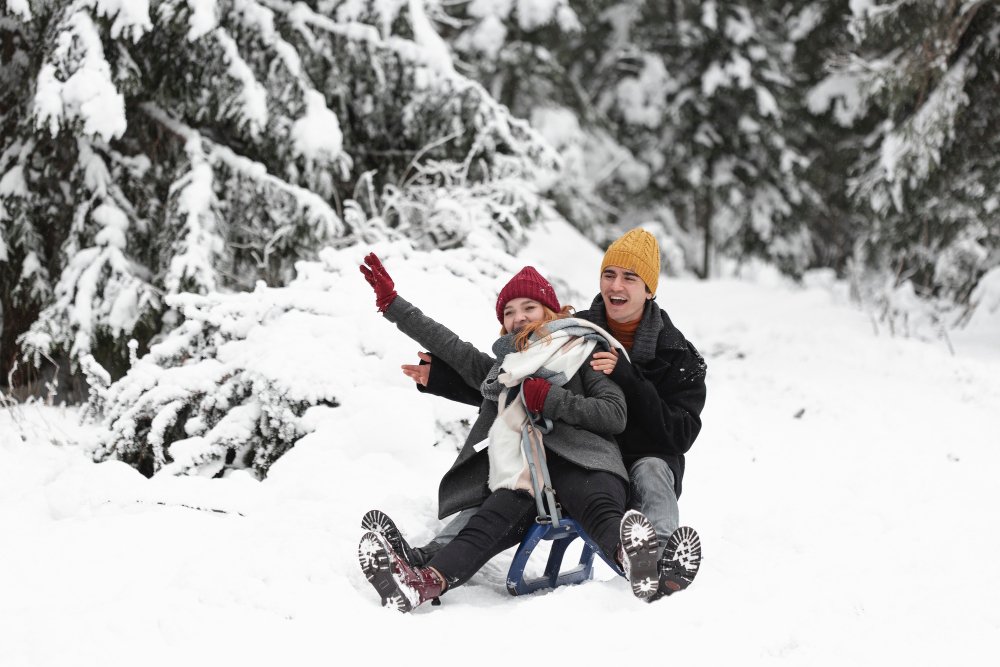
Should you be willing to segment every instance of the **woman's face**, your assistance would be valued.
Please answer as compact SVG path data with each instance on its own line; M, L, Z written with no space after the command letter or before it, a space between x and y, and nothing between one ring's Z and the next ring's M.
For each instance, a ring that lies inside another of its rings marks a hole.
M528 324L545 319L545 312L542 304L534 300L526 298L515 298L505 304L503 310L503 324L508 333L515 333Z

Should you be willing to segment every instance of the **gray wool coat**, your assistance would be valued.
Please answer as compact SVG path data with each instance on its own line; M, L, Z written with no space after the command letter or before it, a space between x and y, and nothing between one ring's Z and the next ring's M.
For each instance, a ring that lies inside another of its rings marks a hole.
M586 362L564 387L552 386L545 400L543 414L554 422L552 431L544 436L545 447L561 457L586 469L607 471L629 481L620 450L613 437L624 430L626 422L626 404L622 390L603 373L594 371ZM481 351L426 315L398 295L383 314L404 333L455 369L470 386L479 387L496 361L492 356ZM452 466L442 479L439 489L439 519L467 508L479 506L490 494L487 483L489 470L488 451L475 452L474 445L485 440L498 412L498 403L484 398L477 418L465 443Z

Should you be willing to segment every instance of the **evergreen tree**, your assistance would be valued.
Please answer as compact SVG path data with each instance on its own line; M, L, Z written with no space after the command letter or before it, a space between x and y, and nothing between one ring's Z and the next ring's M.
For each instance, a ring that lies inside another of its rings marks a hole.
M517 116L528 120L559 151L563 161L562 177L551 183L547 192L562 215L599 244L617 235L610 225L622 217L647 185L649 171L620 140L618 125L597 103L603 94L634 70L635 49L631 43L631 33L641 0L554 0L546 2L523 0L475 0L467 3L441 3L437 15L448 28L443 32L454 52L460 68L482 84Z
M279 286L293 278L295 261L314 256L320 247L407 236L424 248L454 246L475 230L469 211L484 212L490 232L512 245L541 207L536 184L556 167L557 156L527 124L514 118L479 85L455 72L445 45L435 33L420 2L286 2L282 0L154 0L146 4L112 0L12 0L0 8L0 34L3 86L0 95L0 287L3 334L0 371L5 375L16 359L17 342L37 365L47 356L72 369L89 354L116 379L128 367L128 341L135 337L143 354L152 339L182 321L163 298L175 293L249 289L259 280Z
M809 162L803 177L818 194L818 200L796 208L795 213L809 228L812 241L812 266L833 268L840 276L846 275L854 250L855 242L869 226L870 212L859 210L847 193L848 174L861 155L864 137L873 128L878 119L860 99L859 78L835 69L850 49L852 39L848 28L850 16L849 0L830 1L796 0L785 5L784 12L788 17L789 38L795 46L794 71L797 75L795 91L790 100L791 123L797 128L797 142Z
M801 175L807 161L799 150L798 130L789 111L796 84L793 66L794 47L789 41L782 3L751 3L716 0L703 3L644 3L635 36L643 51L643 68L636 78L658 79L655 95L647 93L645 104L624 104L621 97L631 90L621 83L605 107L619 106L623 124L632 131L632 144L640 158L652 168L652 192L670 202L678 236L686 239L686 253L703 275L709 275L715 250L740 259L757 255L795 273L804 269L812 258L810 233L793 211L818 199Z
M1000 49L1000 11L995 2L936 0L932 2L851 3L855 11L851 25L855 46L840 71L859 78L864 103L871 106L882 120L867 139L849 190L855 201L873 214L874 226L862 237L858 254L867 266L891 275L890 286L906 286L921 297L965 304L983 273L1000 264L1000 202L994 190L1000 171L1000 113L993 101L1000 77L996 64Z

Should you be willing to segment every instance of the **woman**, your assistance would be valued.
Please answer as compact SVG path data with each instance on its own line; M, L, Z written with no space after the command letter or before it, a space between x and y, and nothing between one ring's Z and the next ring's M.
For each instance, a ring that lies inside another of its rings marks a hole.
M383 606L393 606L405 612L465 582L493 556L519 543L533 523L537 513L522 457L510 447L528 409L554 421L544 441L548 468L561 505L601 547L607 560L620 564L636 596L644 599L655 592L657 583L655 531L640 512L626 512L627 474L612 436L625 428L625 403L621 390L602 373L594 370L586 362L598 341L610 348L610 337L596 326L569 317L570 308L561 308L553 287L531 267L525 267L507 283L498 296L495 314L502 325L501 336L492 346L496 359L475 348L398 296L390 277L376 256L369 253L361 270L376 292L376 305L399 329L456 369L470 386L479 386L484 398L479 415L461 452L439 485L439 512L442 517L469 507L482 506L461 532L423 567L411 567L379 532L366 532L359 546L359 559L365 575L380 594ZM523 383L524 405L515 391ZM476 444L489 441L485 452Z

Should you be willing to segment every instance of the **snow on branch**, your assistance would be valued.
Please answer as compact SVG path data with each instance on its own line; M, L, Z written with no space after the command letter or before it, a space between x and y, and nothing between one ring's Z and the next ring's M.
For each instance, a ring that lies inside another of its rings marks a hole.
M30 7L29 0L6 0L6 9L10 12L21 17L25 21L31 21L33 17Z
M224 242L219 232L221 220L217 210L218 202L214 192L214 176L211 165L205 155L200 136L192 136L186 143L185 148L192 168L171 185L169 198L175 204L168 216L167 226L173 226L170 219L174 211L180 220L181 236L175 243L167 272L163 280L167 293L174 294L183 290L203 293L216 290L219 286L216 266L224 249Z
M53 50L48 54L38 75L33 110L36 128L46 127L54 137L65 123L81 122L84 135L101 137L106 141L122 136L126 128L124 97L113 82L110 65L105 58L101 37L85 3L74 3L65 12L59 25Z
M257 80L251 68L241 56L235 41L224 28L217 28L211 34L221 47L223 54L223 60L228 64L228 74L237 81L240 87L240 92L238 108L240 116L249 128L250 135L256 138L268 125L267 91Z
M949 69L921 106L898 127L890 127L882 140L877 163L861 176L853 188L855 192L867 198L874 210L884 212L890 207L899 212L905 211L904 190L918 188L941 165L942 157L954 139L961 115L970 102L966 89L967 82L976 75L976 67L970 63L978 48L978 39Z
M170 115L153 103L145 103L140 106L146 114L188 142L194 141L202 146L205 160L214 168L223 166L242 177L257 184L271 198L265 200L271 208L283 205L304 216L307 222L316 232L316 239L332 240L347 232L343 222L327 202L314 192L292 184L269 173L265 165L240 155L228 147L215 143Z

